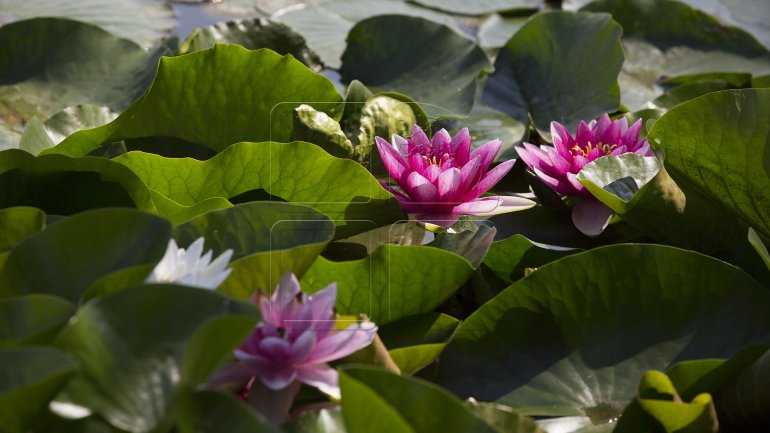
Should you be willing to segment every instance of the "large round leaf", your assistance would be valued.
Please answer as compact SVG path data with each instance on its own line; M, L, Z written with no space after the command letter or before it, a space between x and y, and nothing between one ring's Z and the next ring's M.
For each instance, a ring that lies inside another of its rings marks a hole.
M339 68L341 64L341 58L346 46L345 40L350 30L356 22L373 16L395 14L422 17L440 23L451 25L453 21L452 16L428 9L400 0L326 0L322 2L302 2L304 7L286 7L271 11L273 19L285 23L303 36L311 49L320 55L325 65L332 68ZM269 11L268 5L262 5ZM292 0L286 3L297 3Z
M627 57L620 76L621 101L628 110L636 111L663 92L661 80L675 77L711 73L741 72L758 73L770 70L770 57L765 49L743 30L723 26L713 17L679 2L671 0L659 0L652 2L641 0L599 0L588 5L582 10L611 13L623 28L623 47Z
M581 119L592 119L605 112L612 112L618 108L620 94L617 79L623 60L623 52L619 41L621 29L608 14L550 12L536 15L515 34L502 49L495 63L495 71L487 80L483 95L484 101L493 108L504 112L526 124L530 116L540 131L547 131L551 121L558 121L573 130Z
M169 53L168 47L162 46L148 52L129 40L119 38L101 29L88 24L63 19L37 18L13 23L0 27L0 109L3 114L0 122L10 125L22 124L35 116L46 118L67 106L88 103L107 106L119 112L144 92L150 82L159 57Z
M533 242L522 235L517 234L491 244L488 252L484 258L483 264L490 268L494 273L504 281L508 283L515 281L525 276L527 269L535 269L560 258L578 252L574 249L549 245Z
M107 159L95 157L71 158L60 155L50 155L35 157L23 151L12 149L0 152L0 208L25 205L39 208L50 214L68 215L86 210L104 207L133 207L151 212L156 212L150 192L137 176L123 166Z
M178 417L178 424L180 433L277 433L281 431L260 415L234 396L228 395L218 391L202 390L191 394L182 402Z
M653 147L662 147L666 152L666 164L675 182L691 185L716 203L726 208L765 236L770 236L770 134L770 89L746 89L712 93L683 104L670 111L655 123L647 138Z
M311 206L326 214L337 225L337 237L344 237L392 222L402 216L399 206L388 192L359 164L350 160L334 158L315 145L303 142L283 143L239 143L207 161L168 158L140 152L131 152L114 160L128 167L152 189L180 205L192 206L211 198L233 198L252 191L258 190L283 200Z
M476 0L472 1L460 0L415 0L416 3L429 7L438 9L453 13L472 15L481 15L491 13L498 11L514 11L540 8L545 3L541 0Z
M70 376L74 373L77 367L73 359L59 351L48 348L38 347L22 348L0 349L0 424L4 432L26 432L34 422Z
M338 282L337 309L342 314L366 314L376 323L381 325L404 317L432 311L454 293L470 276L473 269L470 263L456 254L435 247L386 244L377 249L373 254L363 259L343 262L332 262L320 256L302 279L304 291L315 292L333 282Z
M185 54L211 48L217 43L237 44L249 49L268 48L282 55L291 54L310 68L321 69L320 60L317 55L307 48L304 38L292 30L284 24L270 21L264 18L255 18L255 19L221 22L214 25L196 29L182 44L179 50L180 54Z
M496 431L455 397L433 384L421 380L405 378L387 371L368 368L346 368L340 375L340 385L342 393L342 408L347 428L350 433L386 432L413 433L428 431L454 433L467 432L492 433ZM534 422L531 427L534 432Z
M86 289L100 278L116 270L159 261L166 249L171 227L167 221L148 214L127 209L105 209L83 213L51 225L44 230L27 238L12 249L0 274L0 298L31 293L44 293L56 295L76 303Z
M613 420L634 396L641 374L650 369L663 370L672 363L687 359L730 356L746 344L770 342L770 295L766 289L739 269L704 255L666 246L628 244L600 248L564 258L543 267L509 287L474 313L461 325L441 359L439 381L462 397L472 395L479 400L495 400L521 408L530 414L551 415L588 415L598 420Z
M370 18L357 23L349 33L340 73L344 81L360 80L368 86L382 90L403 92L413 98L425 108L429 115L444 117L463 117L471 111L476 90L476 81L480 74L492 68L482 50L472 41L446 26L422 18L396 15L388 15ZM383 31L388 32L388 37L383 37ZM420 44L414 44L414 40L419 40Z
M293 109L306 102L330 114L342 99L330 81L309 69L291 56L281 56L268 49L252 51L233 45L217 45L213 48L178 57L161 59L155 79L145 95L112 122L101 127L76 133L46 152L74 155L84 155L106 143L129 138L154 137L171 137L207 146L218 152L232 144L241 141L287 141L291 134Z
M175 16L168 0L92 0L72 2L65 2L57 0L37 0L33 1L19 0L0 0L0 10L4 11L0 21L0 26L10 21L41 17L51 17L66 18L91 24L102 28L120 37L131 40L147 48L152 46L175 26Z
M762 0L747 0L741 1L719 0L682 0L682 2L703 10L719 19L726 24L738 27L743 29L749 33L767 48L770 49L770 10Z
M3 319L0 323L0 347L46 343L69 319L76 309L72 304L56 296L44 295L29 295L0 300L0 315Z
M218 289L235 296L247 298L257 290L270 293L285 272L292 272L299 277L308 269L334 235L334 223L325 215L307 206L278 202L253 202L207 213L175 228L173 236L183 248L201 236L206 237L205 248L213 250L215 256L227 249L234 250L230 265L233 270L230 276Z
M100 414L116 427L132 432L149 432L171 415L170 410L183 379L196 379L187 385L196 385L213 371L253 327L258 314L255 308L247 304L231 300L214 291L171 285L148 285L131 288L99 298L83 307L68 328L64 330L57 341L57 345L77 358L80 365L80 373L71 379L64 391L65 398ZM217 344L224 334L228 344ZM189 350L190 346L205 348L209 350ZM218 332L208 332L211 326L217 327ZM204 364L206 368L198 368L195 364Z
M43 229L45 225L45 214L39 209L31 207L13 207L0 210L0 253L4 252L13 247L16 243L33 234Z

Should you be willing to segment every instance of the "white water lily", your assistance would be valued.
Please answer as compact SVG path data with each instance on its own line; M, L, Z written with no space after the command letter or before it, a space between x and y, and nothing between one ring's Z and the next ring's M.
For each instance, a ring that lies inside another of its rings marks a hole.
M215 289L227 279L233 269L227 267L233 252L230 248L225 251L212 262L212 251L210 250L203 256L204 237L199 237L187 249L179 248L174 239L170 240L164 256L145 281L150 282L164 282L210 289Z

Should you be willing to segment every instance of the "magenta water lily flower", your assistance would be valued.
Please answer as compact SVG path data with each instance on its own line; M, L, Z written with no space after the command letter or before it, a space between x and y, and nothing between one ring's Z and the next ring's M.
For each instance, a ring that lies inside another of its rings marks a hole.
M467 128L463 128L453 138L443 129L435 133L430 141L419 125L414 125L409 140L394 134L391 143L376 136L376 144L386 169L398 185L398 189L384 185L396 197L405 213L415 213L418 220L447 228L458 220L458 215L472 215L487 216L530 208L536 204L532 201L524 198L508 196L496 196L480 197L508 173L516 160L511 160L501 163L492 170L488 170L500 149L501 140L493 140L471 152L472 141Z
M527 143L517 149L519 156L542 181L558 193L567 196L575 196L583 198L573 207L572 218L575 226L586 235L593 236L599 235L606 227L614 213L595 198L591 194L575 177L586 164L606 155L619 155L632 152L644 156L654 156L653 152L645 138L640 138L641 120L637 120L630 128L625 118L612 121L606 113L598 119L587 123L580 121L574 138L564 126L557 122L551 122L551 131L553 146L537 146Z
M313 386L330 395L339 397L338 374L327 362L342 358L371 344L377 329L370 321L358 321L342 329L335 329L337 321L334 309L337 291L335 282L309 297L301 292L299 282L293 274L288 273L283 276L272 296L259 299L262 321L235 353L236 362L226 366L212 379L211 384L216 386L228 383L243 383L254 376L270 390L282 390L297 381Z

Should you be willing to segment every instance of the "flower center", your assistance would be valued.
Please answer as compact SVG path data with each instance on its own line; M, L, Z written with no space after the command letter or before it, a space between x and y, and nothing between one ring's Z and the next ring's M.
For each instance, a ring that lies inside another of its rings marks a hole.
M574 156L578 156L579 155L588 158L590 153L595 149L599 149L603 154L602 156L610 154L617 146L617 144L605 144L600 142L595 145L589 141L586 147L583 148L577 145L570 149L570 153Z
M453 157L453 156L446 152L439 156L436 155L424 154L423 153L422 158L429 164L436 165L440 167L444 163Z

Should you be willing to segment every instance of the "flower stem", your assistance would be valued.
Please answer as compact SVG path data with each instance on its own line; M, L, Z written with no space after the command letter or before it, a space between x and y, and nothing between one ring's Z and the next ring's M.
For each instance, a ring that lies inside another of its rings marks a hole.
M300 382L295 380L285 388L280 390L272 390L268 388L258 379L253 382L249 395L249 404L266 417L272 424L279 425L286 421L291 407L300 388Z

